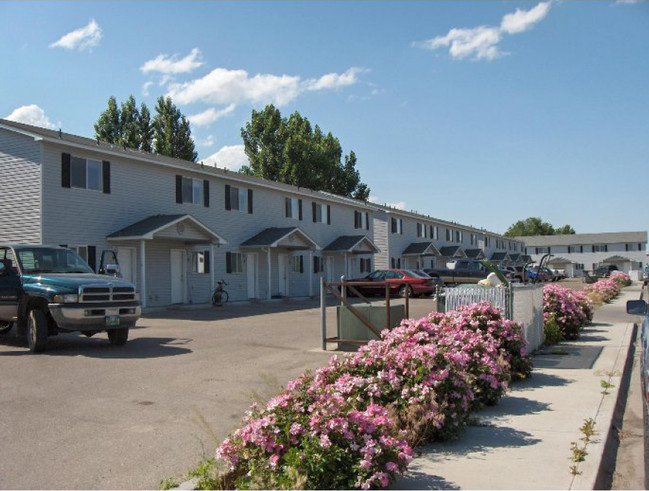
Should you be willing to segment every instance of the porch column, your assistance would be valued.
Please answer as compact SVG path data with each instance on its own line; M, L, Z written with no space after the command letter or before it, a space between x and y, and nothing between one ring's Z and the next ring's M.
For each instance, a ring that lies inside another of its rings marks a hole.
M140 259L140 263L139 261L140 269L139 275L140 279L140 300L142 308L146 308L147 304L146 279L145 256L145 251L146 249L145 244L145 240L140 240L140 253L139 251Z
M270 247L268 248L267 249L267 260L268 282L268 287L267 300L271 300L272 293L271 295L272 284L271 265L271 251Z
M309 290L309 297L313 296L313 251L311 250L310 249L308 257L309 259L307 269L308 267L309 274L308 272Z
M215 277L216 262L215 251L215 247L213 243L211 243L210 246L210 255L211 259L210 263L211 271L211 280L210 301L211 301L212 292L214 292L216 286Z
M345 277L348 278L350 277L348 270L348 254L346 251L344 254L344 260L345 264L344 265Z

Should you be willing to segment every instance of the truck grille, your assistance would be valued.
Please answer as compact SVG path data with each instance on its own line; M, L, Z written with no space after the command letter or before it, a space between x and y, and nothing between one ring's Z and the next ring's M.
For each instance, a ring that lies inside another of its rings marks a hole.
M133 301L136 297L135 290L133 287L123 286L116 286L112 287L106 286L87 286L79 288L80 303L111 302Z

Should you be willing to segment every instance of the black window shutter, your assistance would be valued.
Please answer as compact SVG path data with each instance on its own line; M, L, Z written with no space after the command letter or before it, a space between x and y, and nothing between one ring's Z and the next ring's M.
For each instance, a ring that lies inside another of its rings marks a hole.
M203 183L203 189L204 205L205 207L209 207L210 203L209 202L209 189L210 189L208 180L204 180Z
M318 273L318 260L319 258L315 256L313 256L313 273Z
M231 260L232 256L231 252L226 252L226 273L228 273L228 274L232 273L232 262Z
M182 203L182 176L180 175L176 175L176 203Z
M249 189L248 192L248 213L251 214L253 213L253 190Z
M209 250L205 250L204 253L204 273L209 273L210 271L210 252Z
M365 212L366 225L366 229L369 230L370 226L369 225L369 213L367 212Z
M231 210L231 203L230 199L231 189L230 185L225 184L225 209L227 210Z
M303 273L304 271L304 266L303 261L304 257L305 256L301 255L298 257L300 258L299 261L300 273Z
M103 188L103 193L107 194L111 194L111 184L110 161L102 161L102 166Z
M327 205L327 224L330 225L331 223L331 210L330 205Z
M70 162L71 158L70 154L66 153L62 153L61 158L61 183L62 187L67 188L71 188L70 181Z
M302 201L300 198L298 201L298 207L299 219L300 221L303 220L303 214Z
M58 246L65 248L67 248L67 244L61 244Z
M87 249L88 263L91 268L95 271L96 271L96 246L88 246Z
M317 214L316 210L316 206L317 206L315 202L312 202L312 220L315 224L316 220L316 216Z
M361 228L360 227L359 223L360 221L360 213L357 211L355 211L354 214L354 225L355 229Z
M289 198L285 198L285 216L288 218L292 217L291 216L291 199Z

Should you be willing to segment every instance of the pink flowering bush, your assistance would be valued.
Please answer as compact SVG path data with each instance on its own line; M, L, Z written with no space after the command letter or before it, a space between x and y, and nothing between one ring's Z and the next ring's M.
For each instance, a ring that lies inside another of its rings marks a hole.
M632 285L632 280L628 274L621 271L615 271L611 273L610 279L615 281L619 286L621 288L623 288Z
M591 302L585 293L576 291L554 284L548 284L544 286L544 318L546 323L551 322L556 322L564 339L573 340L578 338L580 334L580 330L592 320L593 310Z
M253 406L244 418L243 426L230 435L217 450L217 457L225 461L230 470L230 481L238 488L300 488L304 489L361 488L386 488L397 474L404 472L413 455L412 446L432 441L456 437L467 423L471 411L485 404L495 404L506 390L515 366L517 376L530 375L531 365L520 327L502 318L497 310L484 303L462 308L445 315L434 313L420 320L404 320L398 328L383 331L380 340L371 341L357 352L342 359L333 357L326 366L289 383L285 391L269 401L265 407Z
M608 303L609 302L619 295L621 288L620 284L614 279L608 278L606 279L602 279L591 285L589 285L585 288L585 292L595 300Z

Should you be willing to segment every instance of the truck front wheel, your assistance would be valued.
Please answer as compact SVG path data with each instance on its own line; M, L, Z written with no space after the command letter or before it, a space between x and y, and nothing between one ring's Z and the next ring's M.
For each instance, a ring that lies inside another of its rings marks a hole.
M123 329L113 329L107 331L108 337L110 344L118 346L124 345L127 342L129 333L129 328Z
M39 309L33 309L29 312L27 326L27 338L30 351L36 353L44 351L47 345L48 329L47 319L44 312Z

